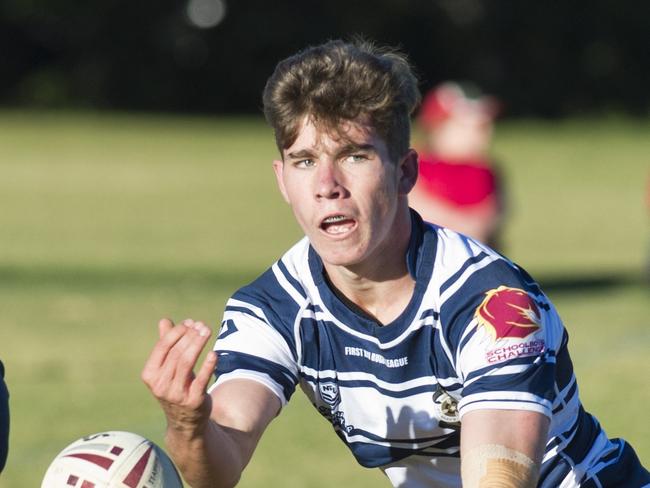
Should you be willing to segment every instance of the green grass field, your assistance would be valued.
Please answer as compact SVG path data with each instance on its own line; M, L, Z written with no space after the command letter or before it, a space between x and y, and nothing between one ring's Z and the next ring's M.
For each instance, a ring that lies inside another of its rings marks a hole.
M12 412L10 455L0 486L8 488L38 487L48 463L66 444L83 435L104 430L130 430L161 442L165 423L161 412L138 377L155 338L158 317L204 319L215 328L227 297L276 259L301 234L275 187L270 162L276 156L271 133L259 119L39 113L0 111L0 357L6 365ZM547 286L571 334L572 354L586 408L597 415L611 436L622 436L632 442L643 462L650 465L650 423L646 417L650 400L650 293L641 280L650 241L645 195L650 169L650 122L613 119L604 121L530 122L505 123L498 128L495 150L508 177L510 210L505 252ZM381 474L358 467L328 426L297 392L291 404L272 424L239 486L326 487L342 484L358 488L388 485Z

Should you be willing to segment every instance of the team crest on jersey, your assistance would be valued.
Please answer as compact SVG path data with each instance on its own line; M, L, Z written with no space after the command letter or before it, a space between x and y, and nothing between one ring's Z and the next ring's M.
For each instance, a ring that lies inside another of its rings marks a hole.
M438 384L436 391L433 395L434 406L436 411L436 414L440 420L440 426L448 428L458 427L460 424L460 420L458 412L457 401L442 388Z
M498 288L488 291L483 301L476 310L474 315L478 322L491 337L493 341L504 338L526 338L541 328L541 318L539 309L532 298L522 289L500 286Z
M433 395L433 400L437 415L441 421L441 425L447 427L456 426L460 425L460 420L458 412L457 401L443 389L438 384L436 391Z
M333 382L328 382L324 383L319 383L319 392L322 399L329 407L333 410L339 405L341 400L338 385Z

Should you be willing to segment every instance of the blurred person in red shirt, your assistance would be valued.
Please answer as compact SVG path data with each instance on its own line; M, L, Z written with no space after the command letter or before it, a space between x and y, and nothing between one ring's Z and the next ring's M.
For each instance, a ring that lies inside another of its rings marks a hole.
M493 132L493 122L500 109L500 104L496 98L489 96L472 97L458 83L446 82L433 89L425 96L418 118L418 123L425 134L425 147L419 150L419 175L415 188L409 196L410 205L421 214L424 220L446 227L479 240L496 249L500 248L499 236L503 218L503 183L489 155L489 149Z

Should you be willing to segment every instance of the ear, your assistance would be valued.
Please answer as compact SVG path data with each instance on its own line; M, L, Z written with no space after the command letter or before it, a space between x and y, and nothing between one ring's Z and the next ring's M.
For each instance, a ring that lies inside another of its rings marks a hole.
M416 182L418 175L418 154L414 149L410 148L401 160L399 164L400 176L398 189L400 194L406 195L412 190Z
M288 196L284 183L283 174L284 166L284 162L280 160L273 160L273 167L277 183L279 190L283 197L286 202L290 204Z

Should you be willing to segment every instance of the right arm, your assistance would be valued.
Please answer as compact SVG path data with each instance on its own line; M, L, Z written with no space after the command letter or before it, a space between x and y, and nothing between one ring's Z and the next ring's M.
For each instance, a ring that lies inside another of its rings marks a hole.
M217 362L216 352L211 351L195 376L193 369L202 350L210 338L210 331L203 323L187 320L175 327L167 318L159 322L159 339L143 369L142 378L161 405L167 419L166 442L167 449L189 484L194 488L211 487L231 487L236 485L262 434L281 407L280 400L265 386L252 380L236 379L224 382L207 395L206 389Z

